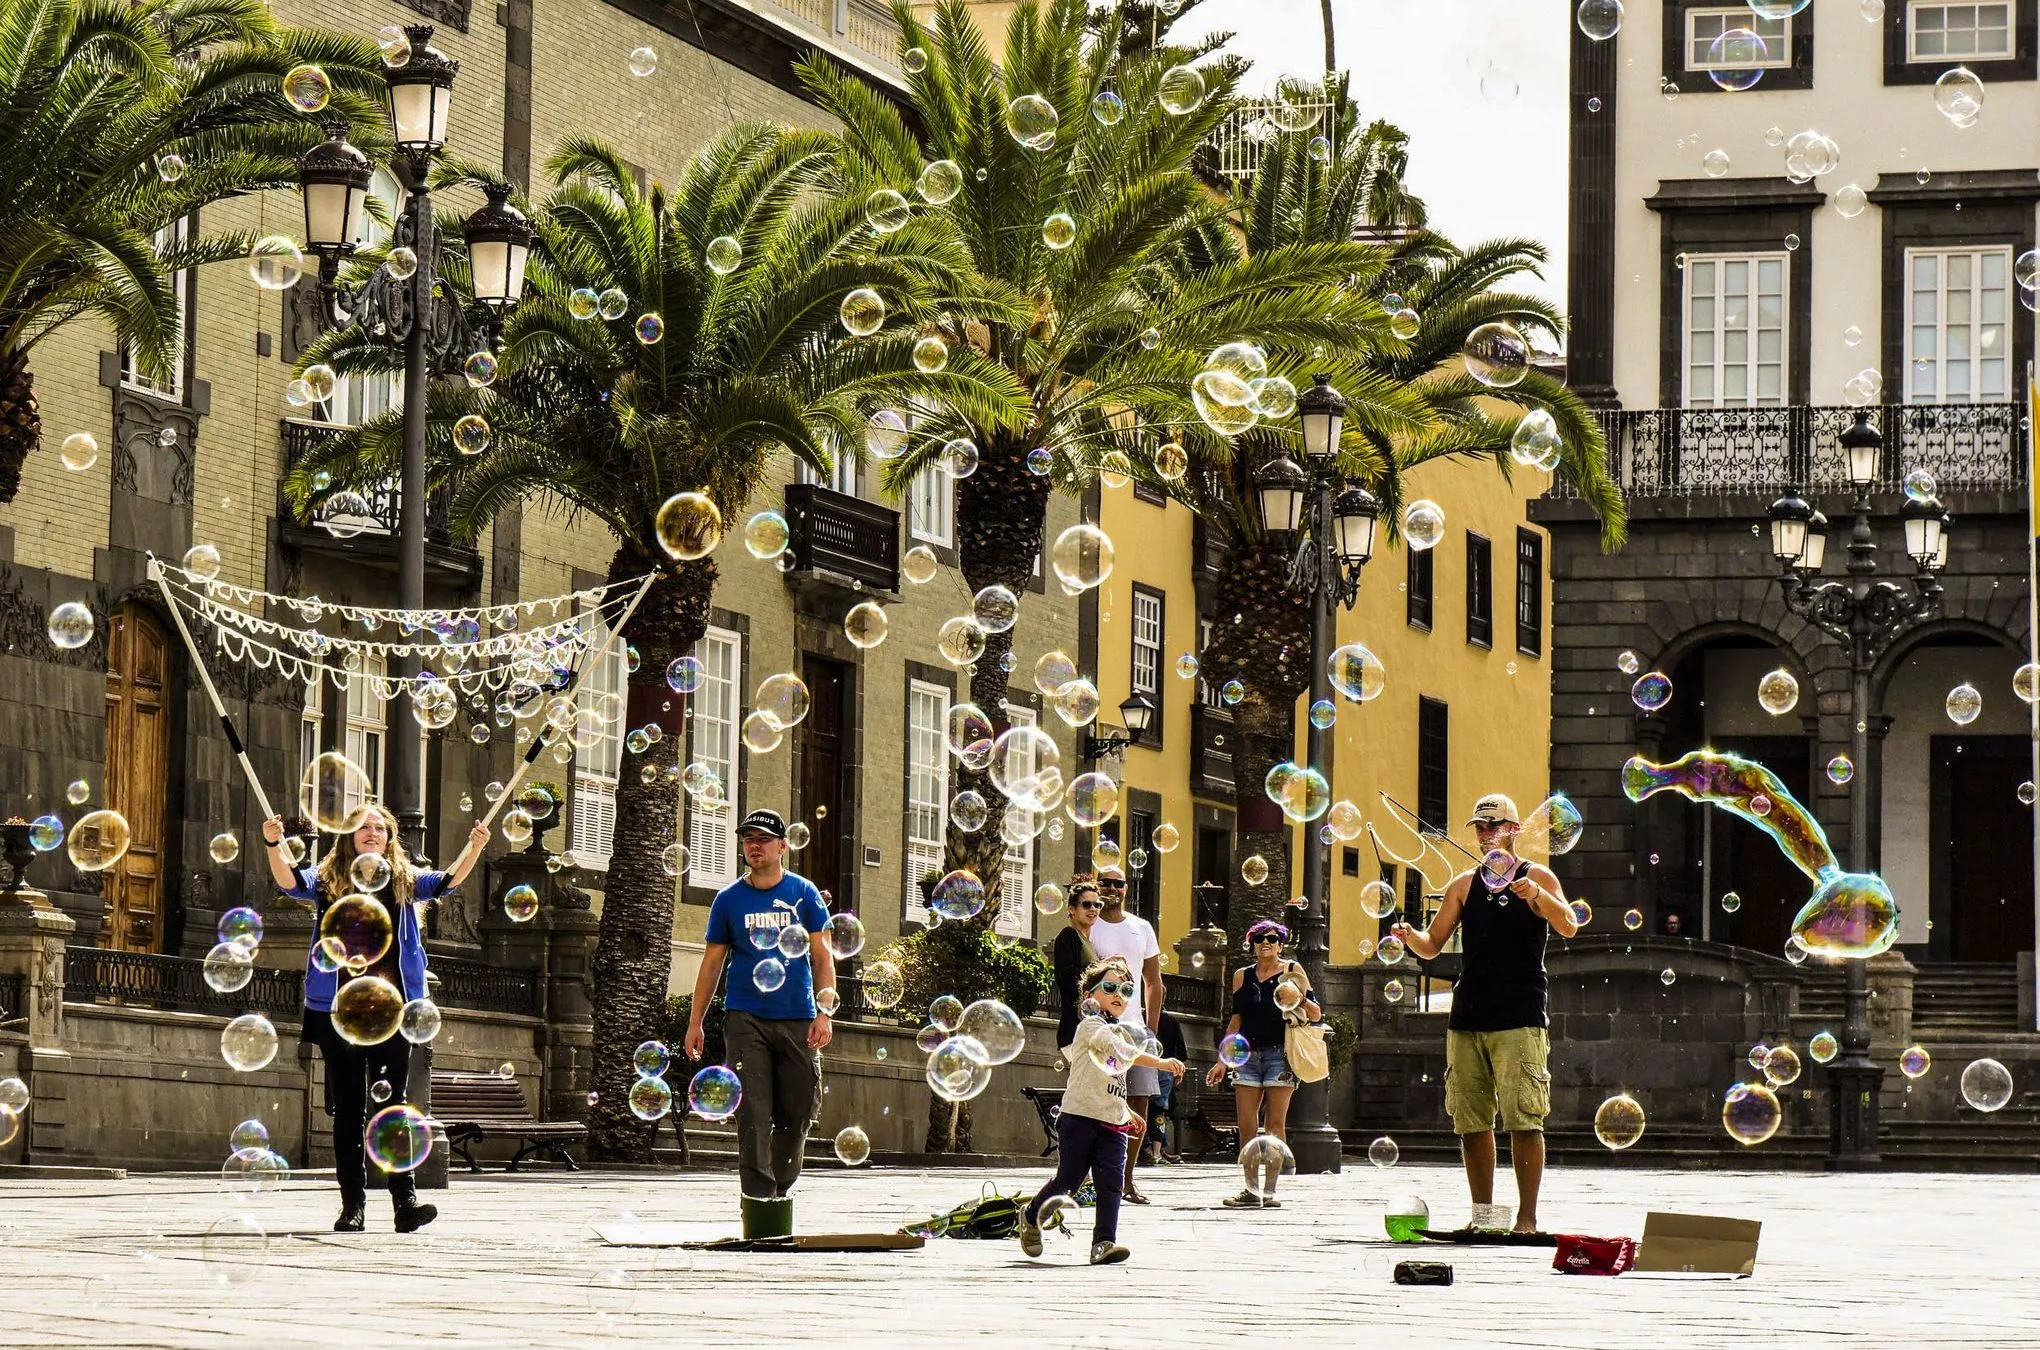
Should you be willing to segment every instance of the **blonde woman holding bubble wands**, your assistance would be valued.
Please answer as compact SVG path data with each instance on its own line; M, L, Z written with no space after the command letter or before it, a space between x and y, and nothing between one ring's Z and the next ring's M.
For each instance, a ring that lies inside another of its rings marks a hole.
M370 804L352 833L340 833L320 867L293 870L283 851L284 826L280 817L271 817L261 826L271 877L283 894L315 906L315 940L305 979L303 1037L319 1046L326 1073L326 1101L333 1120L335 1167L344 1205L333 1230L358 1233L365 1228L366 1166L364 1130L372 1110L406 1100L411 1043L399 1033L373 1045L357 1045L344 1038L333 1026L332 1007L344 980L374 975L399 988L405 1001L426 998L426 957L416 904L436 901L468 877L489 841L489 829L477 822L454 866L445 871L418 870L404 848L394 818L382 805ZM393 924L388 947L358 970L319 943L316 927L332 904L364 892L383 905ZM417 1201L415 1178L408 1172L391 1172L389 1184L397 1232L410 1233L435 1219L437 1207ZM388 1086L371 1101L372 1084ZM361 861L373 855L383 866Z
M1283 949L1290 936L1285 926L1273 920L1262 920L1250 927L1244 941L1255 962L1234 971L1232 978L1232 1015L1221 1036L1222 1059L1206 1073L1205 1086L1217 1087L1230 1067L1233 1074L1237 1118L1243 1138L1262 1126L1262 1110L1266 1111L1265 1132L1286 1142L1286 1115L1298 1082L1287 1063L1285 1012L1300 1006L1311 1021L1320 1018L1319 1006L1310 996L1310 982L1301 965L1284 957ZM1228 1208L1280 1207L1271 1178L1263 1195L1247 1190L1222 1202ZM1244 1047L1245 1057L1230 1065L1225 1062L1228 1039L1238 1036L1245 1045L1234 1042L1233 1057ZM1283 985L1294 989L1294 994L1281 994Z

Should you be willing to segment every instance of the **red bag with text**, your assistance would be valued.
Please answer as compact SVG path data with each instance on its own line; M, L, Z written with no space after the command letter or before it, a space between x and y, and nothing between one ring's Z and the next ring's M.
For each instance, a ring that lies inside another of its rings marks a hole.
M1626 1237L1608 1238L1562 1234L1556 1236L1557 1245L1554 1260L1554 1269L1566 1274L1619 1275L1633 1266L1638 1247L1633 1239Z

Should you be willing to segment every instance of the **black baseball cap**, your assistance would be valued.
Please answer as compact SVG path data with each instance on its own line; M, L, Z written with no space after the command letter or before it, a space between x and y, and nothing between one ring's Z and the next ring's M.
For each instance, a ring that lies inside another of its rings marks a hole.
M760 832L779 839L786 839L787 827L782 815L769 809L758 809L749 813L737 827L735 832L740 836L752 832Z

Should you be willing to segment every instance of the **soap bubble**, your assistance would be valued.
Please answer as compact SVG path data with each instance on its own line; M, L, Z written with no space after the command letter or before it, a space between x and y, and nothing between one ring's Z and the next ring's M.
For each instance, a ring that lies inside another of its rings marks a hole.
M1157 99L1165 111L1173 115L1186 115L1198 109L1206 99L1206 82L1198 70L1188 65L1177 65L1166 71L1157 85Z
M1935 83L1934 96L1936 109L1958 127L1971 126L1981 112L1985 96L1984 82L1966 67L1956 66L1942 73Z
M1044 915L1052 915L1062 912L1066 902L1066 897L1062 887L1052 882L1045 882L1036 888L1034 895L1034 904L1038 912Z
M114 866L128 851L131 841L130 823L120 812L102 808L82 816L70 827L66 841L68 858L78 870L88 872L104 871Z
M958 1036L943 1040L929 1055L926 1078L936 1095L946 1101L962 1101L976 1097L990 1084L990 1066L985 1062L983 1048L968 1037Z
M278 1038L274 1026L262 1014L250 1013L235 1017L221 1032L221 1050L224 1061L233 1069L243 1072L254 1072L266 1067L275 1057L278 1049Z
M640 46L631 50L627 58L627 66L632 75L638 77L648 77L656 72L658 65L658 54L651 46Z
M1932 1061L1929 1052L1922 1046L1915 1044L1903 1051L1899 1058L1899 1067L1907 1079L1917 1079L1923 1076L1930 1070Z
M870 1140L864 1130L854 1125L846 1127L838 1132L833 1143L833 1150L836 1157L844 1165L853 1167L862 1165L869 1160L871 1152Z
M934 577L939 567L939 560L933 550L926 545L916 545L902 556L901 571L908 581L917 584L926 583Z
M1399 1147L1391 1137L1381 1135L1370 1143L1367 1153L1368 1160L1373 1166L1383 1169L1394 1167L1399 1160Z
M886 309L883 299L875 289L861 286L847 293L839 308L839 318L845 330L853 336L868 336L875 332L884 324Z
M1220 1062L1230 1069L1240 1068L1247 1063L1252 1053L1252 1047L1245 1037L1237 1032L1225 1036L1219 1043L1217 1052Z
M436 1003L425 997L406 1001L399 1013L398 1031L406 1041L415 1044L427 1044L435 1039L443 1026L443 1017Z
M592 320L600 313L601 305L600 295L593 287L578 287L570 291L567 304L570 316L578 321Z
M927 51L920 47L906 49L902 56L901 63L904 70L909 73L920 73L928 67L929 59Z
M62 603L53 608L48 619L47 634L52 645L63 650L75 650L82 647L91 640L95 629L95 622L91 611L82 603L71 601Z
M1519 837L1525 846L1541 847L1554 856L1566 854L1576 846L1584 832L1583 818L1577 807L1562 793L1556 793L1541 802L1524 817Z
M1724 912L1731 913L1737 912L1741 908L1742 900L1738 893L1734 891L1729 891L1722 896L1721 905Z
M75 472L81 472L92 467L98 458L99 448L95 437L91 433L82 431L70 434L61 442L60 457L65 469Z
M976 792L967 789L957 793L951 800L949 811L951 823L966 833L973 833L982 828L989 814L984 798Z
M1257 854L1243 860L1240 867L1242 879L1250 886L1257 886L1263 884L1269 876L1269 866L1264 858Z
M980 628L989 633L1009 632L1017 622L1019 602L1014 593L1005 586L994 584L980 589L973 598L971 616Z
M252 981L254 971L252 950L231 942L222 941L213 947L204 960L202 971L206 984L216 992L231 993L240 990Z
M1351 643L1336 648L1328 660L1328 675L1333 688L1347 699L1358 702L1367 702L1379 696L1385 688L1386 674L1384 665L1376 655L1360 643Z
M82 805L90 798L91 790L89 783L83 779L76 779L67 785L65 794L67 802L73 805Z
M890 188L883 188L869 194L865 206L866 220L877 233L886 234L894 233L908 224L911 218L911 207L902 193Z
M2013 1091L2013 1081L2010 1073L2003 1064L1993 1058L1979 1058L1966 1066L1960 1077L1960 1091L1965 1102L1977 1110L1988 1113L2000 1110L2009 1102Z
M976 873L966 869L956 869L948 873L937 882L929 899L928 908L947 920L960 920L973 917L983 909L986 901L986 888Z
M503 895L502 904L505 915L514 922L526 922L534 918L540 906L540 898L534 888L527 884L520 884L508 888Z
M719 275L726 275L737 269L743 259L743 250L741 242L733 236L725 235L712 239L705 249L705 261L710 270Z
M1264 790L1269 799L1281 808L1286 819L1296 823L1314 821L1324 816L1331 806L1331 791L1325 776L1317 768L1286 762L1273 767L1264 779Z
M923 199L934 205L942 205L953 199L962 188L962 173L959 165L953 160L943 159L930 162L917 178L916 190Z
M233 862L240 854L240 844L237 836L230 831L217 834L210 841L208 851L214 862L223 865Z
M215 930L218 941L231 943L251 952L260 945L264 931L264 923L258 911L250 907L243 906L230 909L221 915Z
M1119 787L1110 776L1098 771L1077 776L1069 786L1066 809L1070 818L1075 824L1088 829L1098 828L1117 814L1119 803Z
M1521 333L1508 323L1494 322L1479 326L1468 337L1462 349L1462 356L1467 372L1478 382L1490 388L1510 388L1522 382L1530 368L1530 347Z
M672 495L661 505L655 520L655 529L661 548L672 558L682 561L698 560L712 551L720 541L723 528L721 513L712 500L702 493L689 491Z
M665 679L668 687L675 693L686 695L698 692L705 679L705 667L699 659L691 655L684 655L674 659L668 666Z
M1048 216L1043 221L1041 233L1044 244L1050 249L1059 251L1068 247L1074 242L1076 231L1075 220L1066 212L1057 212Z
M1318 729L1326 729L1333 725L1337 716L1336 706L1329 700L1318 700L1311 705L1308 714L1311 724Z
M778 929L773 944L784 960L791 961L804 958L808 955L811 936L808 930L800 923L790 923Z
M1764 1143L1775 1134L1782 1122L1782 1108L1775 1093L1768 1085L1739 1082L1731 1087L1725 1095L1722 1110L1723 1125L1730 1136L1745 1147Z
M1046 696L1054 696L1066 685L1079 677L1074 660L1061 650L1053 650L1038 658L1033 670L1033 681L1037 690Z
M949 355L948 344L940 337L932 334L920 338L913 344L912 357L916 368L926 374L939 373L946 367Z
M1762 1069L1768 1084L1774 1087L1786 1086L1796 1081L1801 1075L1802 1067L1799 1055L1788 1046L1780 1045L1771 1048L1765 1057Z
M1081 523L1064 529L1053 543L1050 555L1051 567L1058 579L1066 586L1078 591L1096 588L1111 575L1114 564L1114 546L1109 536L1096 525Z
M370 895L354 894L342 898L328 906L321 917L318 930L321 940L337 942L342 961L358 958L371 964L380 960L388 951L394 939L393 922L389 911L382 902Z
M790 540L790 530L785 517L775 510L763 510L751 516L744 528L743 537L747 552L761 560L770 560L785 552Z
M984 1052L984 1063L996 1066L1016 1060L1026 1047L1026 1031L1021 1018L1007 1005L995 999L980 999L963 1008L955 1028L959 1039L975 1042Z
M783 741L785 729L768 713L755 711L745 716L742 726L741 736L746 748L756 754L765 754L777 749Z
M1039 151L1050 149L1056 141L1059 116L1053 104L1037 94L1024 94L1014 99L1007 105L1005 123L1010 136L1024 148Z
M1718 87L1730 91L1746 91L1758 83L1770 58L1770 53L1762 37L1748 27L1728 27L1713 39L1707 53L1708 75Z
M947 715L945 726L945 744L951 754L960 756L971 746L992 737L993 729L990 721L975 703L963 702L952 705Z
M1641 668L1641 659L1634 651L1626 650L1618 656L1616 664L1619 670L1625 675L1635 675Z
M1791 711L1799 701L1799 685L1795 677L1787 670L1779 668L1769 672L1760 679L1757 694L1760 705L1766 712L1774 716L1779 716Z
M856 956L862 951L866 941L865 925L853 914L845 912L831 915L824 929L824 934L834 957L838 960L846 960Z
M364 974L351 979L340 986L333 999L331 1021L335 1032L351 1044L362 1046L380 1044L397 1033L406 1000L393 984L377 976Z
M271 290L283 290L295 285L305 275L306 258L295 241L285 235L269 235L258 238L251 248L246 264L249 275L260 288Z
M1166 854L1174 851L1180 845L1180 833L1174 825L1165 822L1155 827L1150 838L1150 844L1157 853Z
M1278 420L1291 416L1297 407L1297 391L1289 380L1280 376L1269 376L1250 381L1248 386L1252 396L1249 405L1260 417Z
M1622 921L1625 928L1632 932L1639 930L1642 925L1643 917L1639 909L1631 908L1623 914Z
M1406 944L1397 937L1391 935L1378 940L1375 952L1376 958L1384 964L1393 965L1400 963L1407 951Z
M1593 41L1605 41L1615 36L1622 24L1624 7L1621 0L1580 0L1576 13L1576 19L1581 32Z
M1064 722L1073 727L1084 727L1095 721L1102 701L1093 683L1086 678L1077 678L1065 684L1054 697L1055 711Z
M844 634L853 645L864 650L875 648L885 640L889 626L889 621L882 607L875 602L864 601L855 606L845 615L842 626Z
M1594 1119L1595 1135L1610 1150L1623 1150L1635 1144L1642 1136L1646 1127L1645 1113L1640 1103L1627 1094L1617 1094L1606 1099L1597 1110Z
M671 1051L665 1043L652 1039L640 1043L633 1052L633 1066L637 1076L648 1078L661 1076L665 1073L671 1061Z
M1903 489L1907 499L1918 502L1926 502L1935 498L1937 491L1937 484L1932 474L1924 469L1915 468L1905 475L1903 481Z
M1632 686L1631 697L1636 706L1646 712L1655 712L1666 706L1672 697L1673 689L1671 680L1661 672L1651 671L1639 677Z
M364 1141L367 1156L374 1165L390 1172L401 1173L413 1172L424 1163L432 1150L431 1121L417 1108L405 1103L389 1106L376 1113L367 1124Z
M665 328L663 318L655 313L644 313L637 319L634 328L636 338L643 345L655 345L663 339Z
M756 962L752 969L752 982L759 991L765 993L775 992L784 985L787 975L783 962L776 958L766 957Z
M937 652L950 664L959 668L973 665L985 651L986 631L970 616L958 616L945 621L938 631L936 642Z
M1548 410L1537 408L1524 415L1511 436L1511 456L1517 463L1527 466L1537 464L1560 447L1561 440L1555 419Z
M1822 1031L1812 1036L1809 1041L1809 1053L1816 1062L1824 1064L1834 1059L1839 1049L1837 1039L1830 1032Z
M1285 1173L1294 1174L1296 1165L1293 1153L1284 1140L1268 1134L1258 1134L1242 1147L1238 1160L1243 1174L1245 1191L1257 1197L1264 1198L1273 1194L1279 1177Z
M1091 115L1096 122L1104 126L1114 126L1124 119L1125 111L1125 103L1120 95L1110 90L1103 90L1092 98L1090 105Z
M898 964L887 960L876 960L865 965L862 975L865 1001L868 1006L877 1011L888 1011L897 1005L904 996L904 979Z
M281 87L286 98L298 112L314 115L326 108L332 96L331 81L324 71L315 65L303 64L292 67L283 77Z
M1947 715L1951 721L1959 725L1966 725L1975 721L1982 711L1982 696L1974 686L1965 682L1950 690L1944 704Z
M1419 499L1404 508L1403 533L1405 544L1413 551L1424 551L1435 547L1444 536L1446 522L1443 508L1430 499Z

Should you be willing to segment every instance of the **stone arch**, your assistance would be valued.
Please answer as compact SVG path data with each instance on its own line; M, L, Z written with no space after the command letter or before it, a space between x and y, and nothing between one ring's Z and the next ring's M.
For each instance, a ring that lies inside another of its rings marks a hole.
M1882 654L1872 668L1870 698L1872 715L1883 713L1887 693L1893 678L1908 657L1922 647L1944 643L1948 638L1969 637L1981 639L1976 645L1997 645L2022 654L2029 650L2025 643L2012 633L1986 622L1961 616L1944 616L1919 625L1903 634Z

